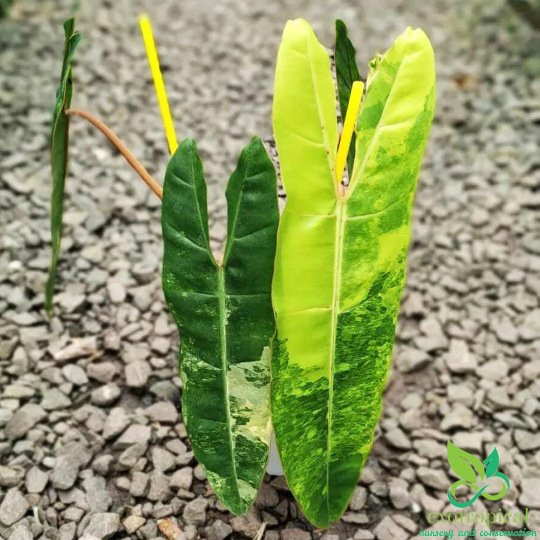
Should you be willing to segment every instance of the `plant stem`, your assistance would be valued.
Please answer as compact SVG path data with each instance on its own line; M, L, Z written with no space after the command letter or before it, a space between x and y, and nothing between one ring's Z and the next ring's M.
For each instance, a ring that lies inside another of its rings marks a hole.
M84 111L76 109L68 109L64 113L69 116L78 116L85 119L102 132L105 136L117 149L135 171L153 192L162 200L163 196L163 189L149 173L145 168L134 156L125 145L113 131L101 121L92 115Z

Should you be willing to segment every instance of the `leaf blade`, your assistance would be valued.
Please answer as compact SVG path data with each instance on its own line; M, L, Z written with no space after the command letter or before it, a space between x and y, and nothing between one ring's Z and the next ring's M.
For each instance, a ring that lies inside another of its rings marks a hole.
M75 31L75 18L70 18L64 24L65 42L63 63L59 87L57 91L55 107L53 115L51 143L51 161L53 184L53 190L51 200L51 232L52 254L48 279L45 292L45 305L48 313L52 314L54 289L60 252L62 232L64 196L68 161L69 129L69 118L64 111L70 106L72 97L72 64L75 51L81 39L81 35Z
M167 171L164 187L162 222L164 242L163 287L168 306L178 326L182 340L180 365L183 382L183 415L194 452L216 493L230 510L238 514L246 513L255 497L265 469L270 437L269 398L269 348L275 329L270 294L274 255L271 230L276 231L278 218L275 171L259 139L254 139L242 153L237 170L232 176L228 190L229 221L235 225L229 228L228 251L222 267L215 263L209 244L206 187L202 165L193 140L184 141L172 158ZM238 232L249 221L266 224L266 243L261 243L257 234L239 237Z
M360 471L369 453L380 412L382 392L386 380L394 338L396 320L404 281L412 197L399 197L395 205L375 213L359 211L354 188L344 199L327 189L328 168L312 169L309 161L323 162L319 155L304 153L300 137L284 136L282 127L276 124L288 110L299 110L300 102L274 112L274 127L287 199L279 229L273 290L278 332L272 365L272 415L281 461L291 489L309 520L319 527L326 527L342 514L357 483ZM290 97L308 101L297 123L320 121L319 107L314 94L303 93L296 95L277 83L274 109L282 107L283 99ZM279 50L276 78L282 73L280 62L294 65L299 80L308 80L308 67L294 64L294 56L284 54ZM408 160L407 174L403 179L407 195L413 193L421 161ZM381 162L383 171L372 187L386 197L395 196L396 187L382 180L389 171L386 162ZM434 70L433 61L404 72L410 79L415 77L414 69ZM309 184L299 169L302 164L310 168ZM426 132L418 136L419 143L425 144ZM286 161L297 160L294 171ZM289 84L299 87L298 81L289 78ZM396 142L398 149L405 144L399 137ZM324 106L333 106L329 96ZM433 93L431 84L424 92ZM427 114L429 122L432 116L431 108ZM400 100L392 106L400 108Z
M382 211L396 200L396 194L405 197L414 189L415 183L407 182L401 187L400 175L414 176L414 171L420 166L435 107L435 81L434 52L424 31L408 28L396 41L383 57L374 61L375 67L357 122L357 132L356 155L348 195L354 214L364 215ZM391 157L395 163L400 156L406 157L408 152L415 152L399 163L412 169L392 171ZM375 173L381 168L390 175L390 185L386 186ZM382 159L386 147L391 151L387 160Z
M331 212L333 205L331 199L337 188L335 177L335 163L338 140L337 124L335 114L335 89L330 73L330 62L327 52L318 41L312 29L304 19L297 19L286 24L281 45L278 52L274 89L273 123L281 166L282 180L288 194L289 208L300 213ZM290 148L294 148L295 154L290 152ZM316 157L308 161L310 155ZM308 197L303 193L308 190Z
M350 98L353 82L361 80L355 57L356 57L356 50L349 37L347 28L345 24L342 20L338 19L335 22L335 63L339 100L342 121L344 121ZM352 172L355 154L355 143L356 137L354 133L353 135L347 159L347 167L350 175Z

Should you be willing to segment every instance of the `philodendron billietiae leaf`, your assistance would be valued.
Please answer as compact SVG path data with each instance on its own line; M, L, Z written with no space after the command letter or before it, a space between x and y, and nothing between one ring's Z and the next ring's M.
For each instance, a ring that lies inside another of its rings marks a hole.
M270 436L270 350L275 328L271 299L271 289L279 214L278 209L275 170L260 139L254 137L240 156L237 169L230 178L226 193L228 210L227 242L222 263L214 260L209 241L207 195L202 164L194 140L185 139L171 159L165 177L162 211L162 225L164 242L163 287L168 306L177 323L181 339L180 368L183 384L183 416L195 456L206 472L209 481L219 498L234 514L245 514L254 501L266 467Z
M60 250L62 231L64 196L65 180L67 172L69 136L69 118L64 111L69 108L72 100L72 64L75 51L81 39L81 35L75 31L75 19L71 18L64 23L65 39L64 53L60 83L57 91L55 108L53 115L51 145L51 155L53 186L51 202L51 230L52 256L46 290L46 309L50 314L52 307L55 281Z
M272 417L281 460L290 487L309 520L322 528L338 518L346 508L372 444L393 345L396 320L405 277L405 265L410 236L410 216L418 173L433 115L435 99L435 78L433 49L423 31L408 29L382 58L373 64L370 84L357 121L355 160L347 191L343 196L334 172L338 139L335 94L328 55L305 20L288 21L278 55L275 83L273 124L287 201L279 228L273 294L278 330L272 364Z

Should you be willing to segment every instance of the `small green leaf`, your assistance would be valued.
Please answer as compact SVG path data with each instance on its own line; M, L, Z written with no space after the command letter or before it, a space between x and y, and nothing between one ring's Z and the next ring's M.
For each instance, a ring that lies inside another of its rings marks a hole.
M70 107L72 96L72 64L75 51L81 39L81 35L75 31L75 19L71 18L64 23L65 39L64 55L59 87L56 96L56 102L53 117L51 143L51 158L53 185L53 189L51 201L51 230L52 256L46 288L46 309L49 314L52 313L54 288L60 251L62 231L65 182L67 171L69 135L69 118L64 111Z
M366 83L366 89L369 89L377 71L384 57L380 54L377 54L369 63L369 69L367 78Z
M490 455L484 460L484 464L486 467L486 477L490 477L494 475L497 471L499 466L499 457L498 452L496 448L494 448Z
M354 47L348 35L348 31L345 23L341 20L337 19L335 22L336 33L335 50L335 62L340 108L342 120L344 122L347 110L353 82L361 80L355 58L356 52ZM352 174L355 154L355 142L356 136L353 134L347 159L347 164L349 175Z
M482 481L485 476L484 465L478 458L461 449L448 440L447 447L448 460L451 467L456 475L467 482L474 484L477 483L477 475L475 472L475 468Z

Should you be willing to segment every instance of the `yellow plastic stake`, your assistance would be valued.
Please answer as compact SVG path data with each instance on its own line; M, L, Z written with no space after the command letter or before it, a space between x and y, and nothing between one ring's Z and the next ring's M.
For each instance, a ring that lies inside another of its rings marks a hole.
M150 20L147 15L141 15L139 20L145 46L157 96L169 148L171 155L177 150L178 144L168 101L164 82L160 67L159 60L156 48L151 25Z
M350 146L363 93L364 85L363 81L355 81L352 86L351 92L344 123L338 148L336 162L336 173L338 183L341 183Z

